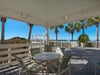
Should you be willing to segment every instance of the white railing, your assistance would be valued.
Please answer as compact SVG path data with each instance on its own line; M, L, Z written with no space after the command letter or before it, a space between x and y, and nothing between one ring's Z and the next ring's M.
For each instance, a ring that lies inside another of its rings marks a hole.
M18 63L12 55L13 54L15 54L19 56L19 57L23 57L23 61L24 60L30 59L26 56L30 56L30 48L42 48L40 49L44 48L44 44L40 42L36 43L28 44L0 44L0 68L5 67L9 65L16 64Z
M79 46L77 42L71 42L65 41L67 42L57 41L57 47L65 48L68 47L75 47ZM50 45L54 47L56 47L56 41L50 41Z
M63 41L65 42L61 41L57 41L57 46L60 47L64 47L62 48L66 47L64 48L69 47L80 47L78 42L76 41ZM92 47L91 46L95 48L97 47L97 42L95 41L89 41L88 44L90 43L90 46L88 47ZM56 41L50 41L49 44L54 47L56 47ZM100 47L100 41L99 43L99 49Z

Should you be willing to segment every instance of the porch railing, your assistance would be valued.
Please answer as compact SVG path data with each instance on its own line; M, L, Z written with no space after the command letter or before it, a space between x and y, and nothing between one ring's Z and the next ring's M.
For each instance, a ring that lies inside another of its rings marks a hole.
M61 41L57 41L57 45L56 45L56 41L50 41L49 45L50 43L50 46L56 47L57 46L57 47L66 48L75 47L79 46L77 42L70 42L66 41L66 42Z
M3 68L13 64L13 65L18 63L12 55L13 54L15 54L21 57L23 57L23 61L24 60L30 59L26 56L30 56L30 48L41 48L41 50L44 49L44 44L40 42L36 43L28 44L0 44L0 68Z
M80 47L79 43L76 41L57 41L57 46L60 47L66 48L67 47ZM89 41L87 46L85 47L91 47L96 48L97 46L97 41ZM56 41L51 41L48 43L52 46L56 47ZM99 42L99 49L100 47L100 40Z

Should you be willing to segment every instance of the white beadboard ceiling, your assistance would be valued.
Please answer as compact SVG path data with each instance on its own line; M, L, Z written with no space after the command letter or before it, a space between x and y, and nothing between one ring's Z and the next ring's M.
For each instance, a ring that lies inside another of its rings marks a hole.
M5 17L11 18L23 21L34 24L42 25L47 26L57 25L62 24L68 22L76 21L82 19L98 16L100 16L100 0L0 0L0 16ZM65 19L65 16L68 16L68 19ZM26 17L22 17L23 14Z

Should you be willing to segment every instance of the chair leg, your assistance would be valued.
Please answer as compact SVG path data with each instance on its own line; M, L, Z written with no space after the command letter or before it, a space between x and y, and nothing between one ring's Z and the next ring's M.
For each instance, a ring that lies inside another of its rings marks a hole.
M70 66L69 64L69 75L71 75Z
M94 70L95 74L93 75L96 75L96 67L95 65Z
M42 75L44 75L44 70L42 70Z
M21 69L19 67L19 75L21 75Z
M61 73L56 74L59 75L61 75Z
M28 71L26 71L27 75L30 75L30 72Z

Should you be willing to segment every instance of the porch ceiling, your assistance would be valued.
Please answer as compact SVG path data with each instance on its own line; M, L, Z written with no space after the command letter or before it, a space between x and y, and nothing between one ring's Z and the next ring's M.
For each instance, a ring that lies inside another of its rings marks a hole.
M88 18L95 16L100 16L100 0L0 0L0 16L7 17L15 19L24 21L29 23L43 25L48 26L49 24L49 26L61 24L68 22L70 22L76 20ZM69 19L65 19L65 16L69 17L67 18Z

